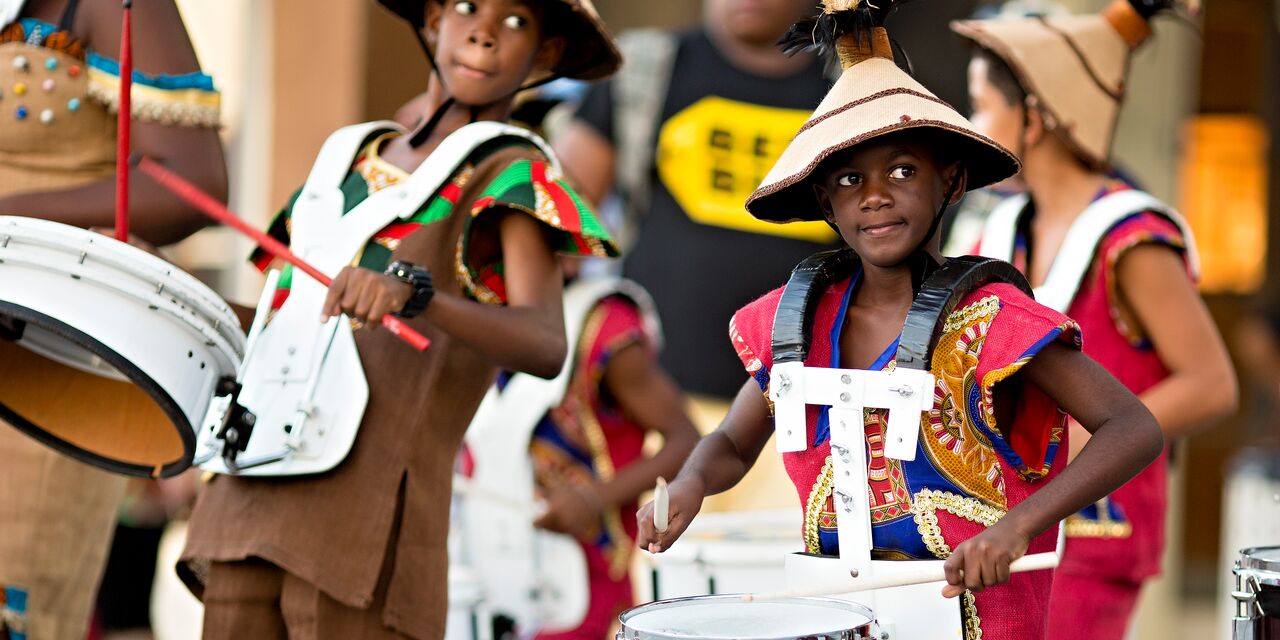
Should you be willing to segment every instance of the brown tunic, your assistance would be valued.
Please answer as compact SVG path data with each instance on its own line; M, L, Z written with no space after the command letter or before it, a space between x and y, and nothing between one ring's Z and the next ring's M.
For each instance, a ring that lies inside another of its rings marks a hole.
M479 353L418 317L409 323L433 341L426 353L416 352L382 329L357 331L356 342L370 390L368 406L355 444L347 459L330 473L292 478L249 478L219 475L205 486L193 514L181 572L191 585L199 576L202 563L260 557L311 583L340 602L357 607L370 606L389 542L395 545L395 559L382 616L387 625L413 638L443 637L447 610L447 540L454 460L471 419L497 373L496 367ZM513 148L496 152L477 165L450 217L412 232L395 250L393 258L427 266L434 274L455 273L458 246L479 191L514 160L541 158L529 149ZM456 279L437 276L437 295L463 296ZM389 541L396 510L402 504L403 513L398 540Z

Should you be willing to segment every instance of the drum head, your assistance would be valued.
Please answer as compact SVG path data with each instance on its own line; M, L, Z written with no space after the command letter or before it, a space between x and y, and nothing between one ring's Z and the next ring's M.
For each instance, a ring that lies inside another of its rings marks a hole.
M761 602L743 602L739 596L725 596L705 596L661 601L633 608L620 615L624 638L642 640L718 640L741 639L745 640L838 639L868 637L874 622L873 614L866 607L840 600L799 598Z
M0 419L54 448L81 461L113 472L146 477L169 477L189 468L195 449L194 432L179 404L152 378L103 343L65 323L26 308L0 301Z
M1241 568L1261 572L1274 574L1275 578L1280 579L1280 545L1271 547L1255 547L1242 549L1240 562Z

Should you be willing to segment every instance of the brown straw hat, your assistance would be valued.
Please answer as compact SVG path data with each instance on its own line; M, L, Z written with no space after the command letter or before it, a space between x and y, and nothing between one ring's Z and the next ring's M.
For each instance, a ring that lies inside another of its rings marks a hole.
M554 18L568 21L557 31L566 38L566 48L560 62L553 71L557 76L582 80L597 80L610 76L621 66L622 57L612 36L590 0L546 0L546 7L564 9L551 14ZM407 21L416 29L421 30L424 26L425 5L428 0L377 0L380 4ZM429 0L439 2L443 0Z
M1141 13L1127 0L1114 0L1101 14L956 21L951 26L954 31L990 51L1008 64L1025 90L1046 117L1046 125L1057 132L1074 153L1096 170L1107 167L1123 96L1132 51L1152 34L1145 15ZM1155 3L1151 12L1168 7L1173 3Z
M881 25L862 32L855 30L841 34L833 45L841 60L843 73L755 191L747 200L746 207L755 218L778 223L823 219L810 186L812 173L830 155L878 137L906 130L927 131L966 166L968 190L983 187L1014 175L1020 170L1020 163L1012 153L976 131L972 124L953 108L895 65L887 33ZM826 24L820 16L812 31L816 33L829 32L833 25L858 21L840 17L847 12L859 11L876 17L856 0L824 0L824 15L835 18ZM890 0L879 0L872 7L882 15ZM791 33L803 32L810 27L797 25Z

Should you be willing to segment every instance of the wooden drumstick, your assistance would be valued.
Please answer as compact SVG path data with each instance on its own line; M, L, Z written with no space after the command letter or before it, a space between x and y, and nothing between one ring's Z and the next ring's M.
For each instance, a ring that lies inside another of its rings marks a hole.
M853 578L842 586L828 586L754 594L745 594L741 597L744 602L768 601L804 597L828 597L851 593L944 581L946 580L945 571L935 565L921 568L905 567L901 570L896 570L890 575ZM1025 556L1010 563L1010 573L1051 569L1057 567L1060 559L1057 553L1048 552Z
M211 196L183 178L173 173L148 157L141 157L138 162L138 168L176 196L210 217L238 231L252 239L265 251L293 265L326 287L331 285L331 278L297 256L282 243L271 236L252 227ZM394 316L387 314L382 317L381 325L394 335L418 351L424 351L430 346L430 340Z
M669 494L667 484L664 478L658 476L654 494L654 507L653 518L656 531L661 534L667 531L669 523Z

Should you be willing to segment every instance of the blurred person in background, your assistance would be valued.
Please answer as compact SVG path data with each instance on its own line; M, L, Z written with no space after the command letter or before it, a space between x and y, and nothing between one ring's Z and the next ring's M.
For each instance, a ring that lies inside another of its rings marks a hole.
M983 133L1019 154L1024 166L1019 178L1027 195L1001 203L987 220L980 248L981 254L1010 261L1027 275L1039 302L1066 313L1083 327L1085 351L1140 397L1157 419L1167 441L1174 442L1235 412L1238 395L1234 371L1222 339L1196 287L1198 263L1194 241L1184 220L1174 209L1111 174L1110 156L1132 51L1153 35L1148 20L1158 12L1173 9L1174 1L1115 0L1099 15L960 21L952 29L978 44L968 71L974 123ZM1106 498L1066 519L1066 549L1052 586L1048 639L1120 640L1127 633L1142 585L1160 572L1167 494L1167 455L1162 455L1144 471ZM1073 422L1069 441L1073 455L1089 440L1089 434Z
M569 178L589 201L600 203L616 190L623 208L620 236L624 249L623 274L651 292L664 323L666 346L659 361L691 397L691 414L704 434L715 427L727 411L740 367L733 351L724 344L723 333L734 311L774 284L775 279L814 252L834 246L835 232L820 222L774 226L748 216L742 204L825 94L829 84L822 63L813 55L784 56L776 44L793 22L815 11L814 0L707 0L700 26L679 31L641 30L623 34L619 43L628 62L614 79L591 86L572 120L553 134L552 142ZM785 486L783 482L765 483L765 473L782 479L781 465L771 465L748 486Z
M122 9L120 0L0 0L0 214L39 218L86 228L112 226L114 221L118 63ZM7 425L0 425L0 572L0 633L15 639L84 640L126 479L88 466L54 451ZM227 189L223 151L216 130L219 120L219 97L209 76L202 73L174 0L147 0L134 8L135 70L132 99L134 151L165 163L222 199ZM131 191L132 230L139 236L161 246L181 240L207 224L204 218L143 176L136 176ZM101 406L100 412L126 411L124 406Z

